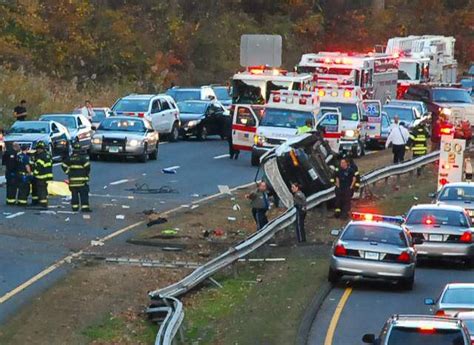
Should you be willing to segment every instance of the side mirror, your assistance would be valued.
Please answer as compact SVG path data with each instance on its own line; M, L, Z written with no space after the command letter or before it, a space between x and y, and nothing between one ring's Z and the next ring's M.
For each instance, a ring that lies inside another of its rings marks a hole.
M435 302L433 298L425 298L424 300L424 304L430 306L436 305L435 304Z
M428 196L429 197L433 199L435 199L437 197L437 193L429 193Z
M339 236L341 231L338 229L332 229L330 233L331 235L336 237Z
M155 129L151 128L152 129L148 129L148 132L152 133L155 132Z
M413 238L413 244L415 245L419 245L423 244L423 239L419 238Z
M92 125L91 128L91 129L95 131L96 129L97 131L97 126Z
M373 334L366 334L362 337L362 341L365 343L370 344L375 344L376 338L375 340L375 335Z

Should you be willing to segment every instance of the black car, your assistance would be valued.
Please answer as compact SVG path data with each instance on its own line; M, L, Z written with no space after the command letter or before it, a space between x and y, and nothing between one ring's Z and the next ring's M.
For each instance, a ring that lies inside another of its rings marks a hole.
M15 142L21 145L25 145L29 146L30 150L34 151L38 142L43 140L53 157L67 157L71 151L71 140L67 128L55 121L16 121L7 132L5 139L6 148L10 148Z
M193 101L188 101L178 102L177 104L180 111L181 125L181 135L186 137L191 136L195 136L200 140L204 140L211 135L218 135L225 139L227 129L231 120L229 113L219 102L209 101Z

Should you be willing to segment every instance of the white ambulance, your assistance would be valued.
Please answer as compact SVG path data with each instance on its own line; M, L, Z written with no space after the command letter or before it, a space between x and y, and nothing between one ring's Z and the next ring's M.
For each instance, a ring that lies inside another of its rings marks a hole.
M392 99L396 97L398 74L398 60L391 55L374 53L367 54L332 52L318 52L320 53L303 54L300 62L297 67L298 73L311 73L317 86L330 85L335 85L359 87L363 95L364 99L374 99L384 102L388 99Z
M330 85L325 86L318 86L317 93L320 98L320 104L322 109L338 109L341 114L341 130L340 151L344 153L350 152L353 157L359 157L364 155L366 145L371 141L377 141L380 137L382 133L382 125L381 102L378 100L363 100L361 87Z

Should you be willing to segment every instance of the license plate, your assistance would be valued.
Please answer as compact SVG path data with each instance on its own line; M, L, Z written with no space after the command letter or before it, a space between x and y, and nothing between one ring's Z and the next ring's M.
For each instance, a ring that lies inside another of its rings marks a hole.
M319 177L318 176L313 168L309 170L308 171L308 172L310 176L313 179L311 180L315 180Z
M365 252L365 259L374 260L379 260L379 253L373 252Z
M442 242L443 240L443 235L433 234L431 235L429 235L429 240L435 242Z
M120 150L120 148L118 147L109 147L109 152L112 153L118 153Z

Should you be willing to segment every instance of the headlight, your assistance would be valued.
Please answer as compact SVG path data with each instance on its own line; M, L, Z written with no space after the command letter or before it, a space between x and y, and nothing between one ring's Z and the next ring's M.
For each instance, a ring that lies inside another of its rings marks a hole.
M139 146L141 142L135 139L130 140L128 143L130 146Z
M442 108L440 113L446 115L446 116L450 116L452 114L452 110L448 108Z
M93 138L92 141L93 144L100 145L102 143L102 139L99 137L95 137L97 138Z
M193 121L189 121L187 124L187 127L193 127L197 126L200 122L199 120L191 120Z
M355 137L356 133L354 130L346 130L344 133L344 137L352 138Z
M258 146L263 146L266 141L266 138L263 136L255 135L254 138L254 144Z

